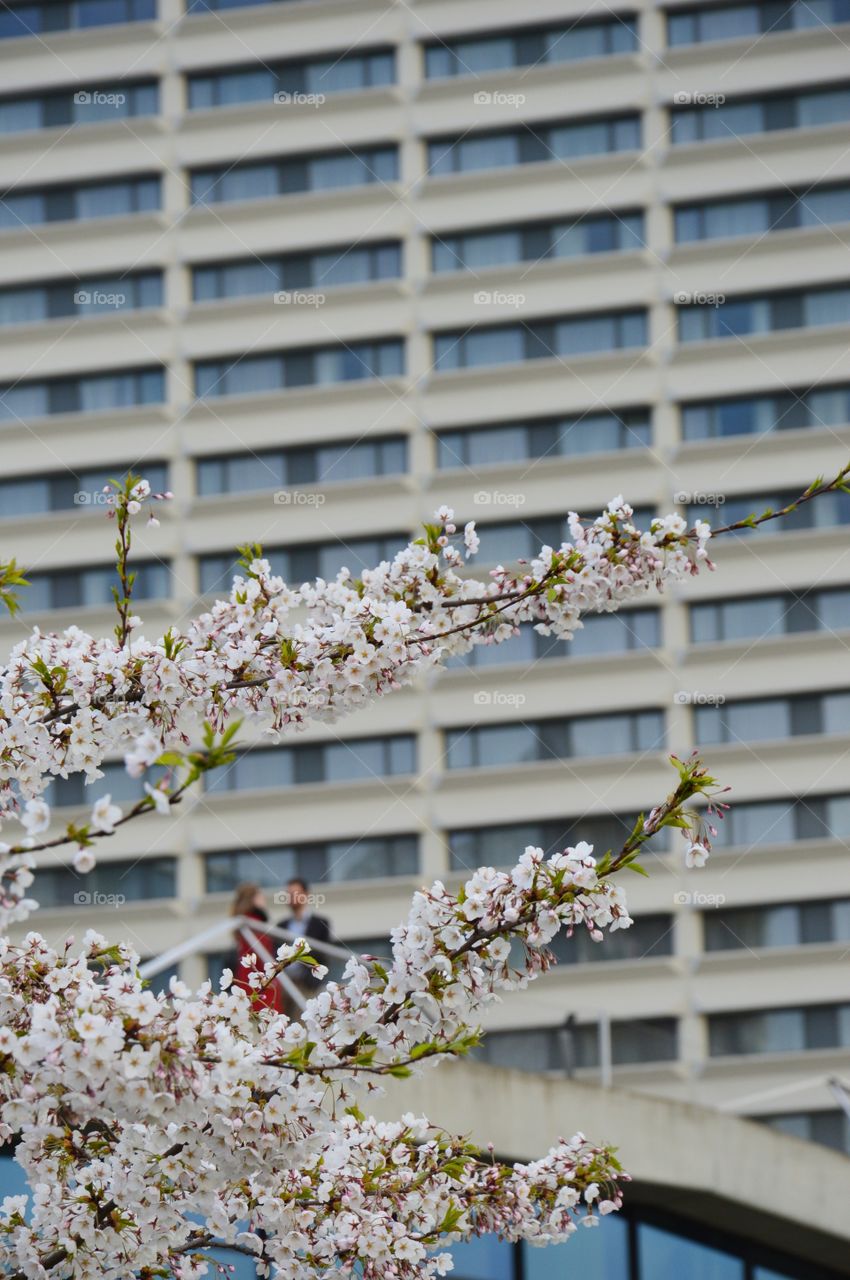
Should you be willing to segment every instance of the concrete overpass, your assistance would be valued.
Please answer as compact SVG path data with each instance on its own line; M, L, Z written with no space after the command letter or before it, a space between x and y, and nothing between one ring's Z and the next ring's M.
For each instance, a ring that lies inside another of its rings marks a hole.
M424 1113L434 1122L483 1144L491 1140L502 1158L530 1159L545 1153L554 1139L581 1130L593 1140L611 1142L634 1181L627 1189L627 1204L635 1209L665 1210L683 1216L707 1235L733 1236L786 1254L815 1270L822 1267L839 1276L850 1276L850 1160L841 1153L781 1134L759 1124L685 1103L543 1075L506 1070L466 1061L443 1064L415 1080L391 1083L384 1098L373 1100L372 1112L387 1119L408 1110Z

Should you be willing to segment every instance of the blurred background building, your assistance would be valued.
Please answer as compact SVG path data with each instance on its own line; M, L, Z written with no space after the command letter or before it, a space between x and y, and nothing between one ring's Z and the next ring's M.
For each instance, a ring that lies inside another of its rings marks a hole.
M669 5L489 0L283 0L248 5L170 0L49 0L2 6L0 288L0 547L30 571L25 614L0 624L4 647L38 625L109 630L112 538L99 500L103 482L131 467L176 494L157 531L140 527L134 541L145 635L183 624L227 585L239 542L261 541L280 572L296 581L389 557L442 502L481 528L480 571L561 538L569 508L591 515L622 491L643 518L675 508L721 523L780 504L845 463L850 442L850 101L848 0ZM346 944L379 952L420 883L512 861L528 842L549 848L582 838L607 848L671 787L667 753L702 748L735 800L709 868L685 875L681 848L659 844L628 888L636 925L596 947L585 936L557 944L562 967L493 1015L484 1057L492 1063L576 1076L757 1117L791 1134L848 1149L850 1129L839 1079L850 1055L850 880L848 873L850 498L842 493L723 546L722 571L617 616L592 618L568 647L527 633L338 724L251 751L167 820L152 818L116 834L85 881L58 860L38 875L39 927L53 940L92 926L154 957L224 917L237 882L259 879L274 896L292 873L307 877ZM117 761L95 790L61 779L51 794L64 822L103 791L125 803L136 787ZM181 974L194 982L222 964L219 952L185 958Z

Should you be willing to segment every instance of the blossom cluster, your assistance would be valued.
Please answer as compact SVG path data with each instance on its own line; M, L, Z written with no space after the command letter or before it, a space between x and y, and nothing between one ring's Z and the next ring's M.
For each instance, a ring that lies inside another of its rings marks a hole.
M18 945L0 941L0 1138L20 1135L16 1155L34 1189L31 1197L8 1197L0 1207L0 1263L7 1274L89 1279L171 1271L182 1280L204 1274L206 1251L215 1244L251 1253L265 1275L275 1268L291 1280L354 1274L412 1280L446 1273L451 1242L486 1232L543 1244L562 1241L621 1205L624 1176L612 1152L578 1134L532 1163L507 1167L411 1113L385 1123L364 1116L354 1099L383 1076L410 1075L442 1056L465 1052L477 1038L467 1028L499 991L523 985L552 961L546 946L559 928L587 927L594 935L630 924L622 890L601 874L589 846L581 845L550 857L530 847L511 871L476 873L456 896L439 883L416 895L409 919L394 932L391 965L353 957L339 983L329 983L309 1002L299 1022L256 1005L226 971L218 991L208 981L196 995L174 978L169 995L155 997L138 977L133 951L89 933L79 955L55 951L35 933ZM304 941L285 947L253 979L267 982L303 954Z
M247 556L227 599L218 601L185 629L150 641L139 632L140 620L129 612L129 596L118 601L121 624L112 638L95 638L74 625L59 634L36 630L14 648L0 676L0 820L18 819L24 830L17 842L0 845L0 922L26 914L27 869L3 860L36 848L51 819L42 794L52 778L81 772L89 783L101 778L103 761L123 757L129 772L137 777L164 755L187 750L204 721L220 732L245 717L275 737L313 721L331 721L376 697L410 683L424 670L478 644L500 643L525 623L568 639L581 625L582 613L613 610L671 581L693 575L707 558L708 525L701 523L691 532L677 514L654 520L648 532L635 529L632 508L619 497L593 522L569 515L570 542L543 549L519 576L499 565L484 582L457 571L463 558L455 543L460 537L469 556L479 547L472 522L458 535L451 510L442 507L423 537L355 580L345 568L333 579L288 586L261 556ZM100 795L88 828L89 834L109 833L122 818L121 809ZM129 546L129 518L139 504L138 485L118 507L118 520ZM149 801L168 813L167 785L147 786Z

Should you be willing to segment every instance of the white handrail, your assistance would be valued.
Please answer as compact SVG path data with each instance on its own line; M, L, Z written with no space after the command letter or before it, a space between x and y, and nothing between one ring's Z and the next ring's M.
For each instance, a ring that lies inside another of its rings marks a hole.
M142 978L150 978L182 960L203 950L221 935L231 933L236 929L250 929L262 923L261 932L288 942L297 942L302 938L279 926L258 922L255 918L242 916L224 918L183 942L144 962L138 967ZM347 960L358 953L351 949L307 937L311 952Z
M299 1009L303 1010L306 1005L306 999L289 976L282 971L276 975L276 979L283 990L296 1004ZM254 950L261 960L269 964L273 959L263 944L253 931L247 927L242 927L240 931L243 937Z

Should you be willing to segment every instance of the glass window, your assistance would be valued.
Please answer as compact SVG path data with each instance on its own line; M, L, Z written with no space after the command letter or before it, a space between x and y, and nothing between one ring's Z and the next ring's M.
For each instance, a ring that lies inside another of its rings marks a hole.
M16 229L22 226L37 224L45 220L45 204L44 197L38 192L20 194L8 193L0 200L0 227L7 229Z
M816 188L799 197L799 217L801 226L814 226L850 220L850 185L822 190Z
M522 1280L560 1280L571 1275L589 1280L624 1280L629 1274L628 1223L621 1215L612 1214L602 1218L599 1226L592 1229L578 1229L566 1244L536 1248L527 1243L522 1244Z
M45 289L40 287L8 289L0 292L0 325L7 326L32 324L47 318L47 297Z
M850 116L850 90L839 89L799 94L799 127L809 127L825 125L847 120Z
M515 1276L513 1252L514 1246L492 1235L486 1235L470 1241L451 1244L451 1252L454 1262L454 1268L451 1274L459 1280L514 1280Z
M787 843L795 840L794 813L794 801L764 802L736 806L735 814L730 830L735 844L749 847L767 844Z
M36 98L0 100L0 133L12 133L40 129L43 125L43 102Z
M845 324L850 322L850 289L833 289L835 290L813 291L803 296L803 323L808 326L835 324Z
M641 1274L653 1277L682 1275L691 1280L745 1280L744 1262L739 1258L684 1237L641 1222L638 1226L638 1251Z
M822 724L821 731L825 733L847 733L850 729L850 693L837 693L824 695L822 701Z
M24 420L30 417L45 416L49 411L47 386L42 383L20 383L14 387L0 388L0 420Z

